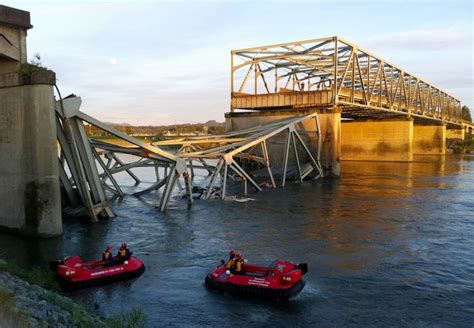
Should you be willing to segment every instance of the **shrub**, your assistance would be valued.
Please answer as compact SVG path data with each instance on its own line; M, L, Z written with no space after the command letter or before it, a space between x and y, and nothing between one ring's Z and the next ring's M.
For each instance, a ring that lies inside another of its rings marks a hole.
M31 77L32 73L38 71L46 71L49 69L48 68L42 65L40 56L37 52L29 63L25 63L20 66L20 74L25 78Z

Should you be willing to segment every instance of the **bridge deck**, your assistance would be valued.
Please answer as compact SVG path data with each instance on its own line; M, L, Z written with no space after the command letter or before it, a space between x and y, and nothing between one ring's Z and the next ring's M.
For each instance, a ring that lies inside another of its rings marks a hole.
M463 125L460 101L447 93L417 77L375 56L351 43L336 37L319 39L237 50L232 51L231 102L231 112L240 109L262 110L283 109L295 109L313 107L342 107L344 117L364 117L411 116L421 120L435 120L458 126Z

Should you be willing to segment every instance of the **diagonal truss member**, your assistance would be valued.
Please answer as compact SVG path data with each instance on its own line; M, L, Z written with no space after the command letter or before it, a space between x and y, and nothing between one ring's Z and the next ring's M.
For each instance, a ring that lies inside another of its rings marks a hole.
M60 181L67 198L72 205L78 207L83 206L91 220L96 221L100 218L114 217L110 204L106 199L104 189L106 179L110 179L117 194L123 194L113 176L119 169L124 168L138 182L140 181L118 157L112 156L115 163L113 167L110 166L110 157L108 164L104 163L99 153L88 138L84 128L84 123L86 122L123 140L135 146L133 150L138 156L149 159L140 165L153 161L155 165L168 168L167 173L154 189L164 188L160 204L160 210L165 210L174 187L179 178L183 176L189 203L192 202L191 191L191 183L188 173L188 169L184 160L171 153L132 137L115 129L84 113L79 110L82 101L79 97L71 96L56 102L57 137L60 148L59 154L60 170ZM98 171L95 162L96 160L105 172L101 176Z
M309 174L314 173L315 178L323 177L320 162L320 152L321 146L320 127L317 113L294 117L274 123L243 130L234 131L222 136L211 136L159 142L154 145L181 145L181 149L188 150L177 154L182 158L187 160L189 167L194 168L191 161L199 161L206 164L211 160L217 161L216 166L211 168L209 164L202 167L211 173L211 178L205 194L206 200L213 194L218 178L221 177L221 198L224 199L226 194L228 177L237 177L244 182L244 192L247 193L247 184L250 183L258 192L262 188L253 177L249 170L245 170L242 164L242 159L261 164L265 168L272 187L276 187L272 159L278 156L271 156L272 152L284 152L281 175L281 184L285 187L289 166L289 154L293 152L298 180L302 182ZM318 140L312 143L318 145L315 154L310 151L312 147L307 144L301 134L310 132L304 127L313 121L315 136ZM273 149L267 145L281 136L285 136L285 142L283 148ZM193 144L204 144L207 143L224 143L220 146L197 151ZM305 157L307 162L303 163Z
M59 100L56 104L58 140L59 144L60 180L65 194L71 204L78 207L83 206L92 220L114 216L110 203L106 198L105 193L106 189L121 198L124 194L114 177L116 173L125 172L131 176L137 184L141 182L140 178L133 173L132 169L139 167L155 167L156 181L149 187L133 195L139 196L162 188L160 210L165 210L174 188L180 177L184 178L185 188L188 201L192 203L192 180L195 170L200 169L206 171L211 177L204 196L207 200L215 193L219 179L221 187L219 191L222 200L226 196L229 178L243 182L245 194L249 183L255 190L260 191L262 187L253 171L252 167L263 167L271 187L276 188L276 175L281 176L281 185L285 186L288 176L292 170L297 180L302 181L311 174L315 178L323 177L320 161L321 144L320 127L317 113L301 116L296 116L277 122L220 135L195 137L164 141L149 144L119 131L80 111L81 98L74 96ZM86 135L84 123L90 124L130 144L127 147L90 139ZM130 154L140 159L126 163L116 154ZM181 146L176 153L163 150L162 146ZM281 163L277 163L278 154L283 155ZM159 168L165 173L160 177ZM97 165L101 167L102 173L98 171ZM291 153L294 160L290 163ZM283 138L285 142L278 142Z

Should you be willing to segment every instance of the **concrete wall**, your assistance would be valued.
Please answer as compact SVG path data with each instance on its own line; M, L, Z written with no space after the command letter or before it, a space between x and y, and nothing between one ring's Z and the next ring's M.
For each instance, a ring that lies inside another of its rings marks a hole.
M0 215L0 228L13 230L23 234L48 237L62 234L62 221L59 184L53 89L52 85L26 85L13 87L0 88Z
M30 23L30 16L29 12L1 5L0 6L0 74L15 72L19 70L21 64L27 62L27 55L26 42L27 30L32 27Z
M5 26L0 25L0 34L4 35L0 39L0 74L8 73L18 71L20 67L21 63L25 63L27 61L26 44L26 31Z
M322 140L321 158L320 160L326 177L336 177L340 175L340 131L341 114L337 110L333 112L318 114L320 124ZM226 113L226 127L227 131L232 131L244 129L279 121L287 119L295 115L295 111L265 111L260 112L248 112ZM282 170L282 165L284 158L284 148L286 135L283 133L271 139L267 144L270 148L270 159L274 170L278 172ZM317 151L318 139L314 132L306 134L306 138L302 135L306 143L310 145L310 150L314 155ZM309 120L298 130L316 131L315 120ZM313 113L314 110L298 111L301 115ZM290 155L289 165L294 165L293 156Z
M441 155L445 154L446 150L446 125L414 125L413 130L413 154L422 155Z
M413 139L413 121L409 120L393 121L348 121L342 122L341 133L341 160L348 160L379 161L413 161L412 143Z
M463 129L446 129L446 139L455 140L464 140L465 138L465 130Z

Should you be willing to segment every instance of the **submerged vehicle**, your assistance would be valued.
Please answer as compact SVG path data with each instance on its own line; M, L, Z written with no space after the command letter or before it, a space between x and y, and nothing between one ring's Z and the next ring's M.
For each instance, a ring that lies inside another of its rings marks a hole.
M72 256L59 261L49 261L49 268L56 273L56 280L64 287L69 288L84 287L97 284L103 284L128 279L139 276L145 271L145 267L142 261L132 256L127 261L118 261L112 264L103 265L103 261L99 260L88 262L83 262L79 256Z
M241 272L237 273L226 268L224 261L216 268L207 275L205 279L205 285L209 288L233 294L250 295L265 298L287 300L296 296L301 292L305 285L302 276L308 271L308 267L306 263L296 264L288 261L276 260L269 266L263 266L248 264L246 263L242 264Z

